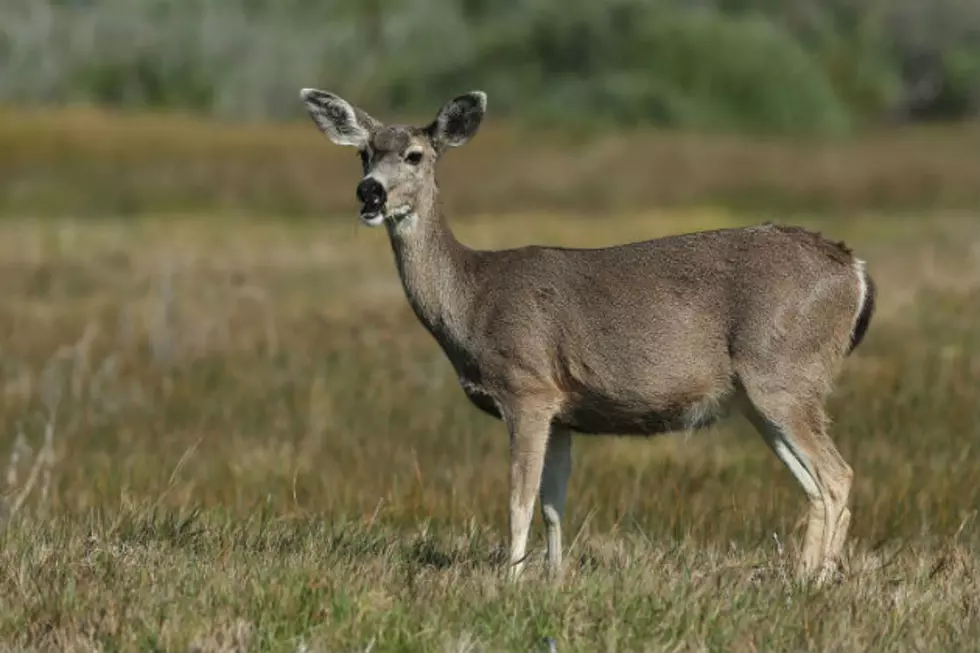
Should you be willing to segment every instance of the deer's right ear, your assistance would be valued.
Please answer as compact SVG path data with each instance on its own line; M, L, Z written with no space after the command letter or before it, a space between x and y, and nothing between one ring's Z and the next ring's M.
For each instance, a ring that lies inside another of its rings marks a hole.
M305 102L308 112L319 129L326 134L331 141L339 145L361 148L366 146L370 138L370 132L378 126L378 122L365 112L355 107L335 94L313 88L303 88L300 93L301 99Z

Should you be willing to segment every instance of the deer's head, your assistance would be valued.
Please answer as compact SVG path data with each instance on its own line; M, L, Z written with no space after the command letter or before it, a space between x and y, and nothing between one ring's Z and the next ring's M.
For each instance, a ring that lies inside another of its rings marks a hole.
M423 127L403 125L386 125L333 93L310 88L301 90L301 97L316 125L336 144L358 148L364 175L356 189L356 195L361 204L360 219L368 226L379 226L387 221L390 228L418 220L420 214L427 214L436 192L435 164L446 149L465 144L477 132L486 109L486 93L474 91L458 96L444 105L430 124Z

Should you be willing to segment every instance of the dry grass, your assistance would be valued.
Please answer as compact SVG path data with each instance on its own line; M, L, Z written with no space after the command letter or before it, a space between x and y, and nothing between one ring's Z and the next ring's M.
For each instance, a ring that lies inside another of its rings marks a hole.
M844 238L868 258L879 283L881 308L867 341L849 362L832 407L835 439L856 470L848 578L822 591L795 586L787 576L801 531L802 493L757 436L739 422L700 434L643 441L577 438L568 517L570 569L559 587L541 579L541 535L527 582L512 588L500 576L505 523L506 436L501 425L468 406L437 346L415 321L402 298L383 233L359 229L352 214L326 223L182 218L165 221L10 220L0 223L1 303L0 412L5 452L21 451L8 497L32 490L0 538L0 647L22 650L472 650L546 650L549 636L560 650L968 650L980 635L980 539L977 526L980 351L980 235L969 216L889 218L869 215L800 220ZM539 214L477 219L458 225L462 240L482 247L537 242L590 245L748 221L719 212L616 214L603 221ZM31 483L27 478L51 422L54 452Z
M650 130L597 136L535 131L503 124L491 114L479 137L441 166L447 204L455 215L557 209L582 213L710 203L769 210L780 207L834 212L874 209L973 208L980 204L980 124L908 128L839 142L778 140ZM331 145L305 120L290 125L232 125L178 116L124 115L90 110L28 111L0 110L0 212L33 215L157 214L169 211L184 211L321 216L353 211L358 165L353 151Z

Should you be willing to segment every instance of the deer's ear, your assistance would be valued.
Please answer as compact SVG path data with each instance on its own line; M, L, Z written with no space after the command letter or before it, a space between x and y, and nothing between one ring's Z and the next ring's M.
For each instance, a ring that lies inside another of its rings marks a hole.
M381 124L365 112L355 107L337 95L317 89L305 88L300 91L301 99L305 102L308 112L319 129L326 134L331 141L339 145L361 148L365 147L369 141L371 132Z
M457 147L462 145L475 135L481 123L487 107L487 97L485 92L476 90L459 96L444 105L440 110L432 124L426 129L437 150L442 150L448 147Z

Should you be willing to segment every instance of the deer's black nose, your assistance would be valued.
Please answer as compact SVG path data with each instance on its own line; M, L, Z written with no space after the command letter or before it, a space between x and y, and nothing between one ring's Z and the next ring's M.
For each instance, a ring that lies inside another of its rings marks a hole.
M367 208L375 209L383 206L387 198L386 190L382 184L376 179L372 177L366 177L357 185L356 192L357 199Z

